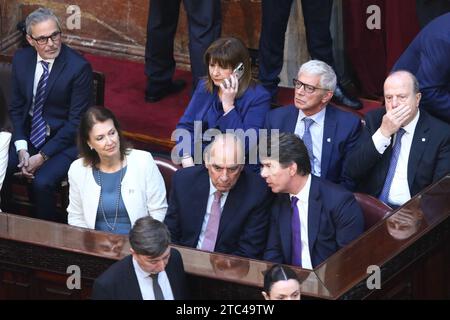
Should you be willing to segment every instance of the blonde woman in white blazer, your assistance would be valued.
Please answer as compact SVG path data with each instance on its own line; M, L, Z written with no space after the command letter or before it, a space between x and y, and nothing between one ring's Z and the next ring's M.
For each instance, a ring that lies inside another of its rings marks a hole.
M145 151L129 149L122 135L119 124L113 113L106 108L96 106L89 108L81 120L78 137L79 150L82 157L72 163L68 173L70 187L69 191L68 222L71 225L116 233L127 233L136 220L141 217L149 215L158 220L163 222L167 209L166 193L164 181L150 153Z

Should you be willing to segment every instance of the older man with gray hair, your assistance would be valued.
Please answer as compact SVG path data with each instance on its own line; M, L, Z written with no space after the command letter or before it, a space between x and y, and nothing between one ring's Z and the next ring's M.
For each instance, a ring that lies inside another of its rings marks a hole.
M342 174L342 167L348 153L353 149L360 134L361 122L359 118L352 113L343 111L331 105L330 101L336 86L336 75L332 68L323 61L312 60L305 63L300 67L297 78L292 80L295 87L294 104L278 108L267 113L265 125L267 130L278 129L280 133L294 133L301 137L307 148L311 163L311 171L314 175L342 185L351 190L353 186L350 180L344 178Z
M92 70L90 65L81 55L62 43L61 28L58 19L50 9L40 8L31 13L26 19L26 38L31 47L18 50L14 56L12 70L12 98L9 108L13 131L13 136L9 154L8 177L16 172L31 181L32 193L30 197L35 200L35 217L48 220L61 221L56 211L55 191L67 174L70 165L78 156L75 139L81 116L92 103Z
M259 175L244 168L244 151L243 144L236 135L227 133L216 135L211 145L207 147L205 154L205 164L178 170L175 174L172 185L168 210L164 221L170 229L173 243L208 251L213 251L253 258L261 258L265 247L268 228L268 208L272 200L272 195L265 182Z

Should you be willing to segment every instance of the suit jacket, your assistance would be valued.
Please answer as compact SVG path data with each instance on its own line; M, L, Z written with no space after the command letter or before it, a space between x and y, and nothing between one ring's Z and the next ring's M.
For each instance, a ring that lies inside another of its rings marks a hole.
M184 114L177 125L177 129L186 129L190 134L191 151L184 149L182 153L187 153L194 154L194 144L199 142L193 140L197 138L193 133L198 130L200 135L209 129L217 129L224 133L228 129L241 129L245 131L249 129L257 130L263 128L265 115L270 109L270 104L271 98L268 92L260 85L250 86L241 97L235 100L235 108L224 115L224 111L216 89L212 94L206 90L205 84L205 80L201 80L198 85ZM197 130L194 125L194 121L199 121L200 125ZM178 145L178 150L185 147L185 142ZM202 148L206 146L209 142L202 143Z
M91 299L98 300L143 300L142 296L137 278L132 261L132 256L130 255L115 263L97 278L94 283L92 292ZM183 262L180 253L175 249L171 247L171 255L165 270L167 274L173 294L175 300L180 300L187 299L187 286Z
M363 214L352 193L337 185L311 174L311 184L308 202L308 238L311 261L314 268L334 253L355 239L363 233L364 223ZM264 260L280 263L291 264L291 218L292 212L289 194L278 194L271 208L271 219L269 235L266 250L264 254Z
M248 170L243 170L235 186L229 191L221 216L217 239L214 251L251 258L261 258L266 242L269 217L269 206L272 199L272 195L265 182L259 175ZM206 212L210 186L208 171L204 166L196 166L179 170L174 174L167 214L164 221L170 230L173 243L196 248Z
M407 70L414 74L420 83L420 90L422 94L420 105L428 112L434 116L450 124L450 66L449 62L450 52L450 12L435 19L423 28L400 57L394 66L392 70Z
M49 76L46 96L43 109L43 117L50 129L50 135L41 149L49 157L59 153L64 150L75 146L75 139L81 116L91 104L92 96L92 70L90 64L82 57L72 49L62 44L60 53L55 60ZM10 117L14 128L13 141L22 140L28 140L30 134L29 113L33 100L33 87L37 58L37 53L33 47L28 47L18 51L14 56L12 70L12 99L10 107ZM76 148L73 148L73 159L77 156Z
M347 179L342 175L343 165L348 154L356 145L361 130L361 122L359 118L352 113L343 111L329 104L326 108L323 137L321 161L321 177L336 183L344 185L347 189L352 190L354 186L351 181ZM280 132L294 133L299 113L299 111L293 104L275 109L268 113L266 117L265 127L269 130L279 128Z
M149 215L158 220L163 222L167 209L166 192L163 178L151 154L145 151L132 149L128 155L126 155L127 169L122 181L121 191L121 195L132 225L138 218ZM68 224L76 226L94 229L96 221L101 189L94 178L93 171L91 166L86 167L83 163L84 159L80 158L73 162L68 172L69 184L69 205L67 209L68 215Z
M429 185L438 180L450 172L450 126L428 114L422 108L415 130L409 156L407 173L410 192L412 197ZM392 143L394 139L391 139L391 144L382 155L378 153L372 140L372 135L377 131L381 124L383 115L386 113L384 107L367 113L366 118L366 124L357 146L348 157L348 163L345 165L344 174L357 183L356 191L370 194L370 195L378 197L383 187L389 168L390 161L392 153Z

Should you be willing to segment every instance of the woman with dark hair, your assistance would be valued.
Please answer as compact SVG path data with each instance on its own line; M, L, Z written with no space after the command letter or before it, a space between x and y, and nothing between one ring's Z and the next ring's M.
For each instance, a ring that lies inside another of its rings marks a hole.
M9 120L8 116L6 103L1 90L0 91L0 190L1 190L6 173L7 168L8 164L8 154L9 146L11 138L11 129Z
M264 291L262 291L262 296L267 300L300 300L301 293L300 292L300 282L298 277L294 271L288 267L280 264L276 264L271 267L264 275Z
M127 234L136 220L141 217L149 215L160 221L164 220L167 208L165 184L161 174L149 152L129 148L124 138L119 124L113 113L105 107L94 106L88 109L81 120L78 135L78 147L82 158L73 162L68 173L70 187L69 191L68 222L72 225L121 234Z
M207 129L217 129L224 134L227 129L241 129L245 131L253 128L258 135L258 129L263 127L266 113L269 111L271 98L268 92L252 78L251 63L248 50L240 39L230 37L219 39L212 43L205 53L204 61L208 68L207 78L200 81L184 114L177 125L177 129L183 129L190 133L190 141L185 145L184 137L178 141L177 152L182 158L183 167L193 165L194 144L202 143L201 151L207 145L202 141L194 140L194 128L200 128L202 136ZM200 160L203 154L195 155L195 160Z

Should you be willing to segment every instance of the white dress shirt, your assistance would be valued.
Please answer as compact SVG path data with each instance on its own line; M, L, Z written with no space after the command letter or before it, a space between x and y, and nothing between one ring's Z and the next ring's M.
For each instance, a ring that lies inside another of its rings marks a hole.
M29 115L32 117L33 116L34 104L35 97L38 84L39 81L44 71L42 66L41 61L45 61L49 63L49 75L51 71L55 60L56 59L50 59L44 60L46 59L41 58L39 54L37 54L37 60L36 64L34 80L33 87L33 99L32 106L29 111ZM15 143L16 150L18 153L18 151L23 149L28 150L27 141L25 140L16 140Z
M205 234L206 229L209 219L212 205L214 198L214 194L217 190L212 183L211 179L209 179L210 183L210 189L207 205L207 207L198 241L196 248L200 250L205 236ZM221 212L222 212L229 192L224 192L226 193L222 193L222 196L220 202Z
M323 139L324 127L324 121L325 119L326 107L319 112L307 118L313 119L314 123L310 126L310 130L313 148L313 152L314 158L313 163L312 174L321 177L321 160ZM305 124L303 118L307 117L300 109L294 133L302 138L305 131Z
M401 146L399 157L388 197L388 203L396 205L401 205L408 201L411 197L409 188L407 172L408 172L408 168L409 156L416 126L421 112L419 110L416 115L409 124L403 127L405 131L401 140L402 145ZM372 137L372 139L377 150L382 155L390 144L391 137L387 138L381 134L381 130L379 128ZM393 138L396 139L397 135ZM396 143L394 139L394 144Z
M150 274L142 269L137 262L133 256L132 260L134 268L138 281L139 287L144 301L145 300L155 300L153 288L153 280L150 276ZM163 293L165 300L174 300L173 294L167 274L164 270L158 274L158 281Z
M313 269L310 255L308 235L308 215L309 203L308 203L311 184L311 174L309 174L306 184L298 194L290 194L290 200L294 195L299 199L297 203L299 214L300 222L301 244L301 260L302 268L309 269Z

